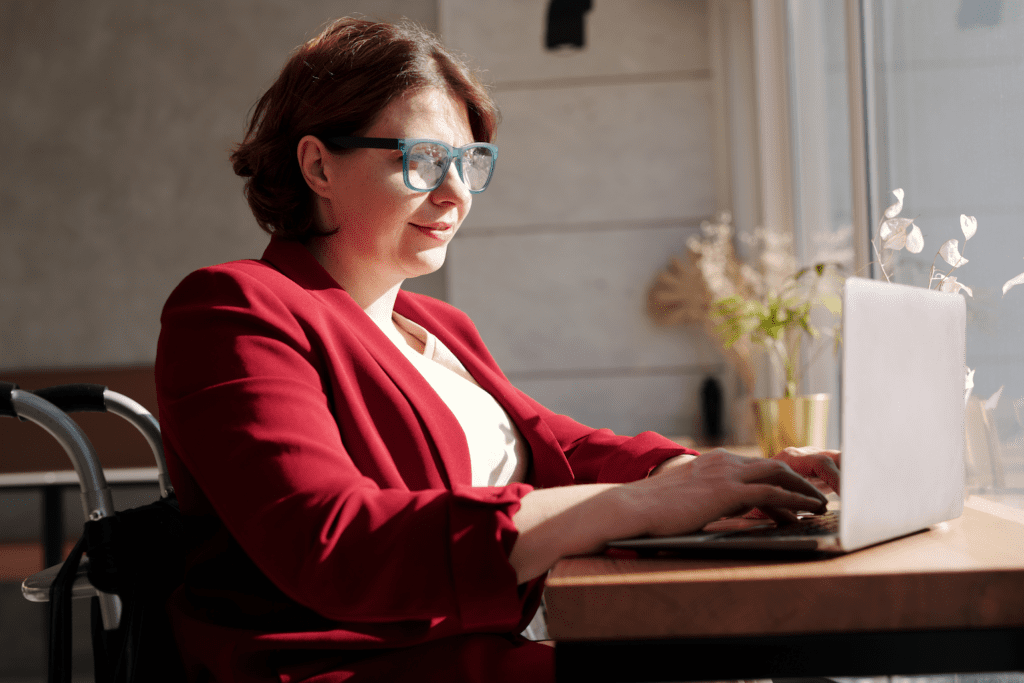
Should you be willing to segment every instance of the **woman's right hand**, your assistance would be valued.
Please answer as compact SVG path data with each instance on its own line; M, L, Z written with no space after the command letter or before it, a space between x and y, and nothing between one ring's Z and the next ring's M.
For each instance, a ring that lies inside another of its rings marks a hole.
M781 523L796 520L795 511L824 512L826 504L825 495L781 459L748 458L717 449L690 460L680 458L647 478L626 484L585 484L534 490L523 497L513 519L519 533L509 558L520 582L531 579L550 569L559 558L569 555L599 551L611 540L641 535L670 535L694 532L713 521L759 509ZM810 458L830 457L823 454L808 454Z
M694 532L710 522L725 517L738 516L757 508L780 523L795 521L797 511L823 512L828 500L815 486L780 459L750 458L715 449L689 461L668 469L654 476L625 485L620 493L629 497L645 527L641 532L653 535L670 535Z

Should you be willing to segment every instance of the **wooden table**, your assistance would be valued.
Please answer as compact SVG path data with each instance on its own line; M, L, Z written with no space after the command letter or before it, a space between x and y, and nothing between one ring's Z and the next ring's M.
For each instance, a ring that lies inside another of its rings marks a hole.
M709 680L806 676L860 676L1024 670L1024 512L972 496L962 517L917 534L839 557L788 560L740 558L727 559L639 558L629 553L568 558L558 563L547 581L548 632L556 642L558 680L609 681Z

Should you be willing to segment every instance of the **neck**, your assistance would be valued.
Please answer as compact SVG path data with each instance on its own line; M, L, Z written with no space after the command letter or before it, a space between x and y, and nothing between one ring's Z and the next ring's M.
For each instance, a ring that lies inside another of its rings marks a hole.
M394 306L401 283L399 283L365 305L357 299L356 302L373 321L387 333L392 333L395 329L393 321L393 316Z
M314 237L306 246L324 268L352 298L361 309L382 328L388 329L393 328L392 316L397 295L403 280L391 281L382 278L372 268L368 269L357 263L345 263L338 252L329 248L330 243L328 239Z

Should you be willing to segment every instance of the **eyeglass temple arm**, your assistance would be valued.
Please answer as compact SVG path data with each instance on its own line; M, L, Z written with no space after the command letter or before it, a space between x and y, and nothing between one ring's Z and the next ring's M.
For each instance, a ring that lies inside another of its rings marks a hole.
M377 149L400 150L402 140L395 138L383 138L361 137L339 136L331 136L329 137L320 137L323 141L331 145L344 148L366 148Z

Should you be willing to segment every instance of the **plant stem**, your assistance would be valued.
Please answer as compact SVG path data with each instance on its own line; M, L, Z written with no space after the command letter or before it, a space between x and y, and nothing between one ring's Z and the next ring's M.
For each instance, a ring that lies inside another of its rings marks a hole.
M885 267L882 256L878 248L875 243L872 239L871 244L875 251L881 271L887 282L892 283L888 275L885 270Z

